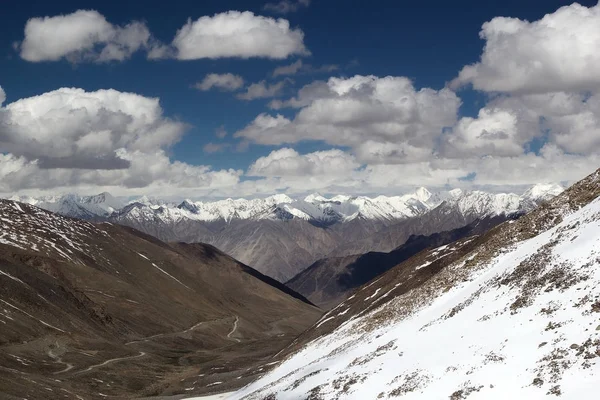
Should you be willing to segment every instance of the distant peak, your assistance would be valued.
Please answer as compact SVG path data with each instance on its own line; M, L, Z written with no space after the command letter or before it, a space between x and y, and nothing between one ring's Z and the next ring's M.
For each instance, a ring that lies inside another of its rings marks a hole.
M187 199L185 199L184 201L177 206L177 208L186 210L192 212L197 212L198 208L191 200Z
M458 188L451 190L448 192L450 196L450 197L455 198L461 197L464 193L465 192L461 189Z
M556 196L563 192L564 188L560 185L555 183L542 183L531 186L528 190L527 189L523 195L524 198L532 200L546 200Z
M278 204L283 203L289 203L293 202L293 199L292 199L288 196L284 194L277 194L270 196L267 199L267 200L271 200L276 203Z
M320 194L318 193L314 193L305 197L304 200L306 202L311 203L317 201L315 202L320 202L327 201L327 199Z
M348 201L353 198L353 196L345 195L336 195L329 200L334 202L338 201L340 202L344 202Z
M420 187L415 191L415 195L419 200L423 202L427 202L432 196L432 193L424 187Z

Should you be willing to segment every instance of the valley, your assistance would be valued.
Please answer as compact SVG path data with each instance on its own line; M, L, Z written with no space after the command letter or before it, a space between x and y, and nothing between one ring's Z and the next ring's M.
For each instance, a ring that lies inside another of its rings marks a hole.
M0 333L0 384L4 398L44 398L49 394L68 398L137 397L193 392L198 393L213 391L212 385L236 387L252 380L275 353L318 318L322 313L301 296L270 278L238 262L207 244L167 244L133 229L106 223L96 224L59 216L25 204L2 200L0 204L0 221L2 232L0 243L0 322L2 326Z

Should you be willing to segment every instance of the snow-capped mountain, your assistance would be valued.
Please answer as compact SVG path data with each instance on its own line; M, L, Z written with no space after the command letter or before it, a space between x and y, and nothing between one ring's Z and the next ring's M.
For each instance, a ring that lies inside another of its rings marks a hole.
M371 251L391 251L405 242L411 234L429 234L461 227L481 218L504 214L522 213L533 208L538 198L545 198L545 192L559 190L552 186L533 188L525 195L454 191L434 194L422 187L409 194L398 196L378 196L374 197L339 195L328 198L319 194L314 194L297 199L281 194L255 199L229 199L214 201L199 201L185 200L177 203L144 196L125 204L106 193L95 196L80 196L72 195L50 198L24 198L19 200L68 216L92 220L104 220L133 227L167 242L199 242L211 244L243 262L280 281L286 281L319 259L330 257L365 253Z
M391 221L418 216L440 205L444 197L449 206L458 207L463 214L494 215L524 211L540 201L549 199L562 191L562 187L551 184L535 185L521 196L514 194L496 194L478 191L467 192L457 189L444 193L433 194L425 188L419 188L413 193L400 196L380 196L374 197L338 195L328 198L316 193L307 196L302 199L293 199L284 194L278 194L264 198L250 199L229 199L214 201L199 201L185 200L179 203L164 201L159 198L144 196L126 203L106 193L93 196L80 196L73 194L35 198L27 196L10 198L68 216L87 219L108 217L113 214L146 220L160 220L164 222L175 223L185 219L205 222L241 220L286 219L295 218L326 223L347 222L357 218L381 221Z
M294 218L328 224L347 221L357 218L362 218L378 220L391 220L414 217L438 205L428 200L433 196L426 189L422 188L412 194L392 197L380 196L373 198L362 196L349 196L339 195L328 199L318 194L307 195L304 199L293 199L286 195L279 194L260 199L229 199L209 202L185 200L179 204L160 203L155 200L150 201L146 198L132 202L138 209L144 207L149 208L144 213L155 214L155 217L165 221L178 221L182 219L209 222L219 221L230 222L234 220L286 220ZM135 211L135 215L141 215L139 211ZM123 212L128 210L121 210L120 215L123 216Z
M305 398L332 399L491 399L535 399L559 397L566 399L592 399L600 381L600 327L598 323L600 279L600 169L593 174L522 218L504 223L485 235L472 237L420 253L364 286L352 296L325 315L282 353L283 362L260 379L226 398L251 400L264 399L281 400Z
M49 196L37 198L26 196L14 196L8 199L18 201L32 205L66 216L83 219L88 219L105 218L124 207L125 203L117 199L108 193L104 192L97 195L89 196L79 196L75 194L69 194L62 196Z

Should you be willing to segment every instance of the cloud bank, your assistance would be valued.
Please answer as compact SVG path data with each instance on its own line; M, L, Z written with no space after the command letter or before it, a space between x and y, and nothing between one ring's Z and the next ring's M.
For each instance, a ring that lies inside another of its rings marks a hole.
M187 128L186 124L164 116L158 99L114 90L102 90L90 92L74 88L63 88L37 96L23 99L0 108L0 192L5 193L27 190L96 190L100 188L113 188L116 194L136 189L141 189L155 192L166 189L175 193L186 188L205 192L222 187L233 186L239 182L242 171L228 170L213 171L209 166L193 165L170 160L167 150L181 139Z

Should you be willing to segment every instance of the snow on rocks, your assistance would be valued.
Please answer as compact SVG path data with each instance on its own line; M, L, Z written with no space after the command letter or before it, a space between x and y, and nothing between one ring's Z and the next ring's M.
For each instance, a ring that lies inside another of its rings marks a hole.
M505 225L503 235L515 237L513 242L502 239L465 256L448 267L428 284L398 297L368 312L355 315L335 330L311 342L263 377L229 397L233 399L287 399L308 398L331 399L392 399L400 396L407 399L495 399L518 398L536 399L558 396L565 399L586 399L596 392L600 379L600 198L579 209L563 198L552 207L518 223ZM530 229L533 234L517 238L517 230Z
M7 200L0 200L0 244L11 246L24 250L29 250L46 254L54 254L57 258L67 261L75 261L78 257L100 249L95 249L88 238L108 235L105 231L86 221L77 220L50 213L42 209L25 204L21 204Z

